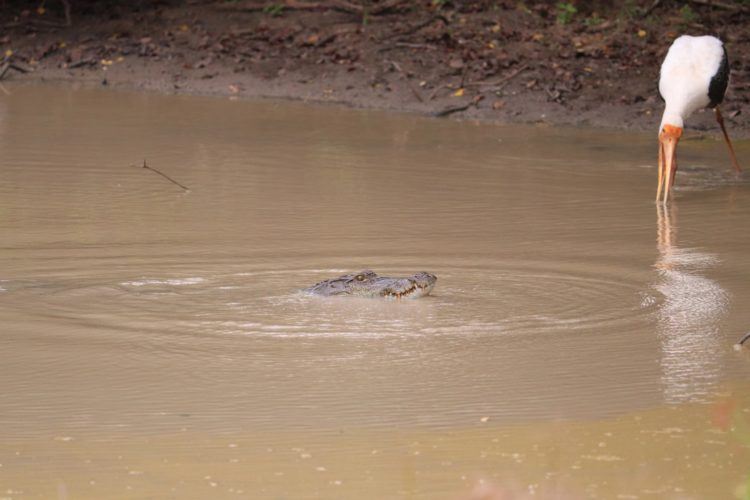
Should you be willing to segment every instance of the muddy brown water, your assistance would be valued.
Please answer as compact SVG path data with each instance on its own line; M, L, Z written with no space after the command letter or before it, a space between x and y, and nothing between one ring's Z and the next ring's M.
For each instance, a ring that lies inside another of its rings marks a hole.
M490 484L522 498L743 498L750 472L750 356L732 351L732 344L750 328L750 182L733 177L721 142L688 138L681 145L675 204L665 210L655 207L655 136L590 130L500 126L274 102L252 102L32 86L7 86L0 98L0 496L11 498L462 498ZM297 292L316 281L366 267L391 276L426 269L440 278L431 298L401 302L313 298ZM191 188L188 193L140 166L143 160ZM738 156L748 164L750 143L738 142Z

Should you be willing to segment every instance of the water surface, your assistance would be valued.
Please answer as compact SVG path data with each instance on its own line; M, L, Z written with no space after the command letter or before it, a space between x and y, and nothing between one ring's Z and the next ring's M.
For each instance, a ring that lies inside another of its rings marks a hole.
M667 209L655 207L655 136L591 130L500 126L281 103L17 86L0 95L0 429L0 491L10 498L196 497L319 498L463 498L481 482L539 498L729 498L747 494L750 428L749 357L732 351L732 345L750 326L746 305L750 302L750 182L732 177L722 143L710 139L682 142L675 203ZM367 268L389 276L426 270L440 277L432 297L414 301L325 300L299 294L300 289L323 279ZM144 161L189 187L188 192L141 166ZM748 160L750 144L738 142L738 157Z

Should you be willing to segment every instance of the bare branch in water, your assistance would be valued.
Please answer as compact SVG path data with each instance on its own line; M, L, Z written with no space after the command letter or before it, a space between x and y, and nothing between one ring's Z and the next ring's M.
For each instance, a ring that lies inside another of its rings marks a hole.
M147 165L146 161L144 160L142 167L143 168L150 170L154 172L163 177L184 190L184 191L189 192L189 188L178 182L173 179L167 175L156 169Z

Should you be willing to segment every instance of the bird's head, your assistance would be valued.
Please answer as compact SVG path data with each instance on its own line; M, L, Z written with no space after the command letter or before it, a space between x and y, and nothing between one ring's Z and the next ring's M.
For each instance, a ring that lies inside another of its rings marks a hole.
M666 141L672 141L676 144L680 138L683 132L683 127L669 124L664 124L661 129L659 136L660 142L663 143Z

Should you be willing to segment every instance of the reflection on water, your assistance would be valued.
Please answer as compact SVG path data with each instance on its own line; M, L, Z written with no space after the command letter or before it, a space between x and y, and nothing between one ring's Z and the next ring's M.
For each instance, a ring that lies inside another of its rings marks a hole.
M653 136L574 129L506 127L270 102L253 102L10 86L11 96L0 95L0 377L0 491L23 491L8 496L54 497L61 487L70 498L137 497L211 498L219 494L275 498L458 498L480 477L525 492L570 494L573 498L705 497L720 482L728 496L743 470L725 430L712 428L705 403L750 373L750 368L729 349L748 321L736 304L750 303L750 233L741 230L750 215L750 185L689 169L696 145L680 150L691 190L682 190L680 247L676 245L674 213L660 214L658 284L654 283ZM426 270L440 278L431 296L411 301L328 300L298 293L319 280L366 268L391 276ZM190 188L189 194L137 164L147 162ZM734 184L734 207L727 213L722 200Z
M658 333L661 344L661 361L665 400L670 403L693 401L704 401L710 398L720 377L721 353L722 348L719 327L729 305L728 294L717 282L701 275L719 263L716 256L690 248L680 248L677 244L677 204L666 206L657 203L657 246L659 257L655 264L660 280L654 287L665 297L658 310Z

